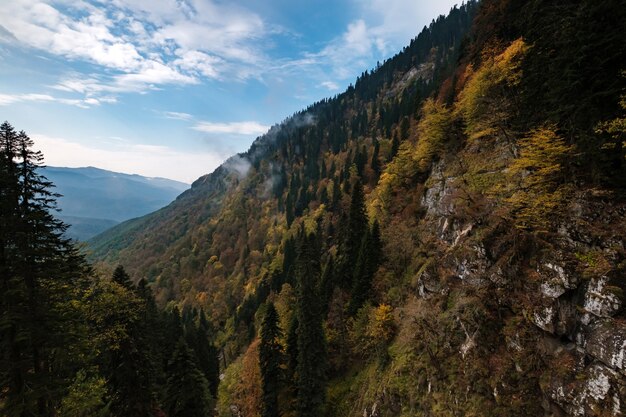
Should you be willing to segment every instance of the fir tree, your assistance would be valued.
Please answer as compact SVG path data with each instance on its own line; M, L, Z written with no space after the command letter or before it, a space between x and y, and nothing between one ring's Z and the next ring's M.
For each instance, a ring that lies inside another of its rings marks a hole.
M325 373L326 355L323 322L316 287L319 277L319 250L315 235L302 236L297 266L297 309L298 325L297 340L298 352L296 372L296 408L298 417L312 417L321 415L325 399L326 378Z
M345 288L350 288L353 283L353 269L357 262L361 245L368 227L368 219L365 209L363 187L360 181L357 181L353 188L346 228L343 232L343 237L340 250L339 284Z
M133 289L134 285L132 283L129 276L121 265L118 265L114 271L112 277L112 281L128 289Z
M348 309L349 314L354 315L369 297L373 277L380 263L382 255L382 245L379 226L377 221L375 221L370 231L367 231L360 248L359 255L354 271L352 295Z
M273 303L268 303L261 327L261 338L259 352L259 360L261 372L261 384L263 401L261 413L261 417L279 417L278 399L280 374L280 369L282 350L279 340L281 333L278 324L278 314Z
M168 366L169 369L166 390L167 394L166 398L165 407L168 417L207 417L211 415L213 403L210 393L207 380L201 371L197 367L194 356L182 337L177 345L172 358Z
M68 240L61 236L68 227L53 217L56 195L51 190L52 184L38 172L43 160L42 154L32 150L33 142L23 131L18 133L6 122L0 126L0 359L0 414L11 416L48 416L59 402L66 385L75 373L63 359L70 361L74 346L77 342L79 316L74 304L67 302L80 296L83 279L88 270L83 259Z
M372 170L376 175L376 176L380 175L380 166L379 157L380 145L379 141L375 138L373 140L374 147L372 156L370 166Z

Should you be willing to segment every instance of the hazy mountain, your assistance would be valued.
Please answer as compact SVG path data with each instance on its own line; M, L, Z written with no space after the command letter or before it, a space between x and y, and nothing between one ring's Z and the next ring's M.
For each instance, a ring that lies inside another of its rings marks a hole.
M147 214L167 205L181 193L189 188L188 184L163 178L154 178L131 174L118 173L93 167L76 168L56 167L45 167L42 172L56 187L56 191L63 196L57 200L61 211L58 216L71 226L67 235L80 240L85 240L123 221Z

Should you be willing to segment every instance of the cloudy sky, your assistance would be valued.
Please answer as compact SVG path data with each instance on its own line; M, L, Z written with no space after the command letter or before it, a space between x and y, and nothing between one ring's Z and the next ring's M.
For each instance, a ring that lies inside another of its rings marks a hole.
M296 111L321 98L334 95L347 87L362 71L395 54L437 15L447 13L457 1L441 0L326 0L310 1L278 0L249 0L227 1L201 0L9 0L0 7L0 118L29 133L52 166L92 166L124 172L166 177L188 182L211 171L231 154L246 150L255 137Z

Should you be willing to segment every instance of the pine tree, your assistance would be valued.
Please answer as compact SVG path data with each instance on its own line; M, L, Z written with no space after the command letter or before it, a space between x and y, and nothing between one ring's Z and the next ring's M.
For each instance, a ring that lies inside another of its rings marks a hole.
M168 366L169 370L166 391L167 392L165 406L168 417L207 417L211 415L213 403L209 390L208 383L204 375L197 367L193 353L189 348L182 337L177 345L172 358Z
M261 372L261 376L263 403L261 414L262 417L279 417L278 399L282 350L279 340L281 333L278 323L279 317L273 303L268 303L261 327L261 338L259 350L259 360Z

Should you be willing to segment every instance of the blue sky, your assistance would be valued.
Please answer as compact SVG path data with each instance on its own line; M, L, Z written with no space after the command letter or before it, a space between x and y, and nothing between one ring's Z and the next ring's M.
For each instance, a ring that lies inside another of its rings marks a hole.
M230 1L199 0L10 0L0 7L0 117L31 135L51 166L92 166L130 173L166 177L188 182L211 171L231 154L246 150L254 139L274 124L315 101L342 91L362 72L396 53L438 14L446 14L457 1L391 0L345 0L327 1L250 0Z

